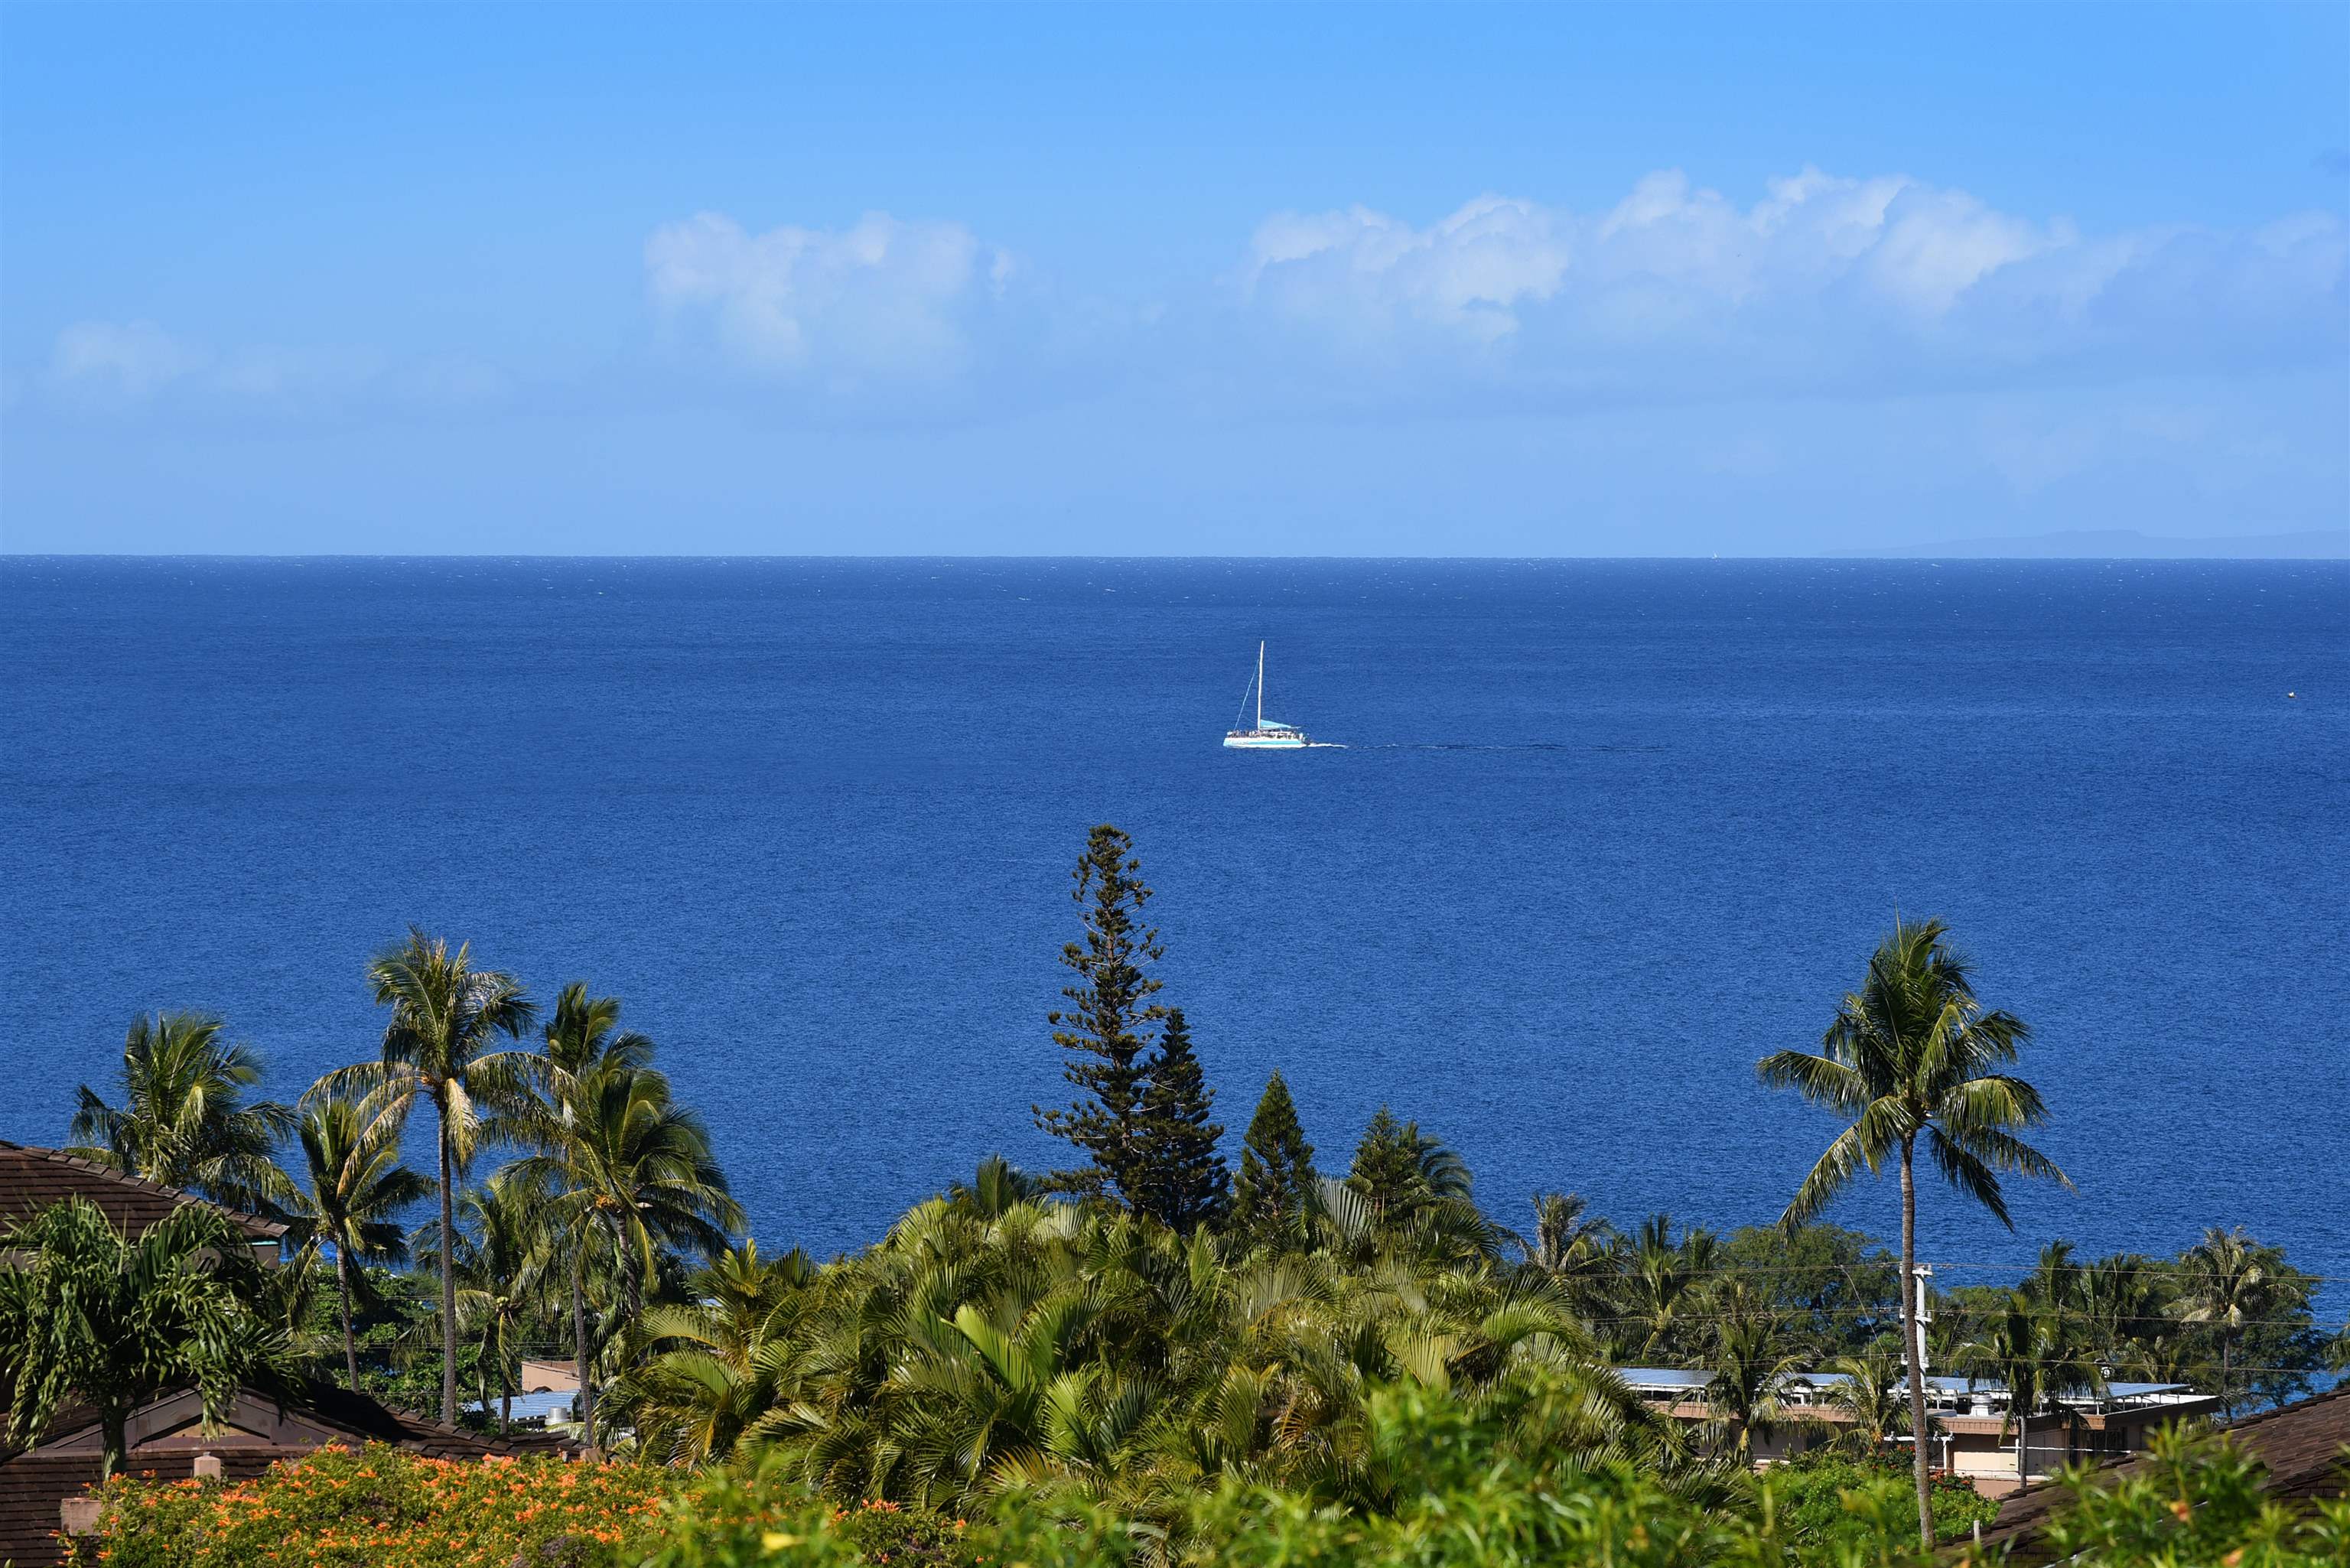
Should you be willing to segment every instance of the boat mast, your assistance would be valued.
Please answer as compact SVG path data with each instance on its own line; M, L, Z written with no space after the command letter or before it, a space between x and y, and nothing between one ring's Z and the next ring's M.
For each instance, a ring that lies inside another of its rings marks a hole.
M1265 643L1261 639L1260 648L1260 655L1256 684L1256 728L1260 731L1263 729L1263 684L1264 652Z

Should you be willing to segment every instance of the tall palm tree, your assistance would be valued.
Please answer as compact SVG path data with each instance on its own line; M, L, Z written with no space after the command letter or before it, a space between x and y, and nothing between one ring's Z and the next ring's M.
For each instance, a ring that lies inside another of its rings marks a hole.
M340 1069L320 1081L327 1093L365 1095L368 1110L402 1127L419 1103L429 1103L435 1114L441 1233L452 1230L456 1184L481 1137L484 1114L518 1104L542 1071L536 1058L524 1051L494 1049L497 1036L519 1037L536 1018L536 1009L514 976L472 967L469 945L451 950L446 941L412 928L406 941L377 956L367 971L377 1002L391 1007L380 1061ZM457 1319L452 1261L445 1248L442 1253L440 1313L442 1340L442 1422L453 1425L456 1412Z
M75 1151L151 1181L197 1191L232 1207L265 1213L287 1192L287 1180L274 1160L276 1147L293 1131L294 1112L274 1100L244 1101L263 1074L263 1060L248 1046L223 1042L221 1020L192 1012L168 1012L134 1020L124 1039L121 1106L110 1106L87 1085L80 1087L68 1137L88 1147Z
M2180 1292L2173 1309L2182 1322L2216 1328L2220 1345L2220 1390L2227 1417L2233 1419L2235 1392L2231 1353L2245 1324L2264 1314L2275 1295L2277 1261L2272 1250L2259 1245L2240 1228L2227 1231L2214 1226L2181 1257L2176 1278Z
M303 1180L284 1203L289 1220L289 1237L301 1250L304 1269L324 1246L333 1248L348 1384L355 1393L360 1388L352 1317L354 1279L365 1289L365 1276L359 1266L369 1260L397 1264L407 1256L406 1237L395 1216L432 1193L431 1183L402 1163L398 1118L368 1113L359 1102L345 1096L314 1094L302 1103L295 1136L303 1157Z
M456 1299L461 1325L481 1337L481 1368L495 1370L500 1396L499 1431L508 1431L518 1357L516 1346L526 1321L539 1309L546 1268L561 1240L546 1224L546 1194L520 1170L508 1168L465 1190L457 1206L452 1270L458 1282ZM442 1254L443 1233L430 1224L420 1234L420 1249L436 1263Z
M2045 1119L2043 1099L2030 1083L1997 1070L2015 1060L2030 1032L2022 1020L2003 1011L1985 1011L1974 993L1967 962L1946 944L1940 920L1898 922L1872 955L1861 990L1846 997L1816 1054L1790 1050L1774 1053L1758 1064L1765 1084L1788 1087L1850 1119L1802 1183L1780 1221L1790 1231L1817 1215L1864 1170L1877 1175L1887 1161L1898 1162L1901 1197L1902 1334L1909 1389L1915 1485L1922 1544L1933 1547L1923 1369L1918 1334L1915 1159L1920 1141L1946 1180L2012 1230L1999 1179L2002 1171L2070 1182L2055 1164L2016 1135Z
M665 1251L676 1248L708 1259L726 1250L729 1233L745 1223L711 1150L707 1133L697 1115L674 1102L667 1078L650 1067L597 1067L556 1085L557 1127L540 1126L533 1140L539 1149L516 1168L553 1194L546 1210L548 1224L564 1231L575 1257L592 1248L612 1265L619 1294L618 1315L624 1324L636 1320ZM581 1377L583 1417L592 1438L596 1389L592 1376ZM584 1327L574 1320L581 1340L585 1371Z
M2051 1302L2030 1291L2015 1290L1974 1338L1960 1348L1956 1360L1962 1372L2004 1382L2010 1397L1999 1435L2003 1441L2012 1424L2016 1430L2018 1486L2027 1484L2030 1423L2041 1407L2056 1405L2064 1396L2103 1389L2104 1376L2082 1336L2078 1316L2061 1302Z
M644 1033L619 1029L622 1002L616 997L592 997L585 981L571 981L563 986L542 1035L541 1051L545 1064L540 1091L502 1122L499 1130L508 1140L559 1161L582 1118L590 1096L584 1086L594 1075L650 1068L656 1046ZM588 1326L588 1279L590 1272L625 1262L597 1251L601 1236L585 1233L568 1249L567 1268L575 1370L585 1414L592 1416L594 1348ZM561 1179L542 1167L539 1179ZM592 1443L592 1420L586 1428Z

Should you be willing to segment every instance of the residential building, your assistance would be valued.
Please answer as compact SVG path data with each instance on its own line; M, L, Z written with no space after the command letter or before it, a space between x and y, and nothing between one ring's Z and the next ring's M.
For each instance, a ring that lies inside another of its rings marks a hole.
M282 1389L240 1388L222 1421L206 1430L200 1398L192 1388L171 1389L132 1413L126 1426L129 1472L175 1480L200 1475L247 1480L278 1460L299 1458L327 1446L386 1442L429 1457L461 1459L576 1450L564 1440L546 1436L482 1437L394 1410L326 1381L305 1381ZM0 1423L0 1563L17 1568L45 1568L60 1561L59 1532L73 1527L88 1512L87 1492L99 1476L105 1444L97 1412L78 1405L59 1411L36 1446L26 1449L7 1444ZM61 1151L0 1142L0 1233L58 1201L77 1196L93 1201L120 1232L135 1238L179 1206L206 1202L192 1194L137 1179ZM284 1225L225 1210L266 1262L277 1263ZM0 1382L0 1411L5 1411L6 1387Z
M1926 1378L1934 1468L1967 1479L1983 1496L2001 1497L2019 1488L2018 1442L2024 1444L2022 1476L2036 1480L2070 1463L2140 1452L2150 1432L2167 1421L2214 1411L2220 1401L2179 1384L2109 1382L2102 1394L2062 1397L2022 1424L2008 1420L2009 1394L2003 1385L1985 1379L1934 1376ZM1822 1372L1791 1376L1778 1392L1787 1417L1771 1432L1757 1434L1753 1444L1758 1464L1773 1463L1833 1442L1852 1425L1852 1417L1832 1401L1844 1376ZM1702 1371L1622 1366L1616 1370L1634 1391L1677 1419L1697 1425L1714 1418L1703 1393L1711 1377Z

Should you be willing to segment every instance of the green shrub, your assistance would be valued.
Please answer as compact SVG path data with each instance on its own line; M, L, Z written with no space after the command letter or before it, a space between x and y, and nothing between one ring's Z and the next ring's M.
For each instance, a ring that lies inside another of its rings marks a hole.
M1770 1509L1795 1542L1806 1545L1839 1545L1862 1538L1858 1521L1846 1500L1851 1493L1895 1489L1915 1531L1914 1481L1908 1453L1895 1451L1864 1455L1821 1449L1772 1467L1757 1480L1758 1495L1767 1488ZM1982 1496L1964 1480L1945 1474L1935 1478L1929 1490L1939 1540L1948 1543L1969 1536L1976 1523L1989 1525L1998 1513L1998 1503Z
M2220 1437L2196 1429L2158 1431L2137 1473L2117 1479L2085 1466L2064 1473L2059 1481L2071 1494L2071 1504L2051 1518L2046 1542L2055 1559L2145 1568L2323 1568L2350 1563L2350 1498L2322 1503L2305 1518L2267 1499L2260 1488L2262 1467Z

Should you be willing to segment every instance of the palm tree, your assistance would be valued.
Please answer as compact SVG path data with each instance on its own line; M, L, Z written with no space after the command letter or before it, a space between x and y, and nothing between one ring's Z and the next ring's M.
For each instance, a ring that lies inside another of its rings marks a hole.
M1785 1387L1803 1368L1805 1359L1789 1341L1783 1318L1756 1301L1742 1280L1728 1292L1713 1327L1703 1366L1711 1376L1703 1396L1711 1413L1708 1425L1713 1448L1751 1465L1757 1439L1768 1439L1789 1417Z
M401 1162L399 1120L385 1115L369 1116L359 1102L344 1096L313 1094L302 1104L296 1137L304 1158L304 1183L286 1199L290 1238L303 1250L298 1266L306 1270L322 1247L333 1248L348 1384L355 1393L360 1388L352 1316L354 1279L365 1290L365 1274L358 1266L369 1261L398 1264L407 1257L406 1237L394 1216L431 1193L431 1183Z
M543 1033L542 1051L548 1067L544 1096L524 1107L508 1130L514 1141L544 1152L560 1151L577 1116L581 1100L579 1083L592 1073L649 1067L655 1049L649 1036L618 1028L622 1005L617 997L591 997L584 981L565 984ZM587 1276L592 1262L588 1247L569 1249L568 1282L575 1368L583 1403L590 1400L592 1347L588 1328Z
M1906 1407L1903 1366L1879 1344L1858 1354L1835 1358L1829 1369L1841 1379L1828 1390L1827 1405L1851 1417L1851 1437L1857 1445L1872 1454L1881 1449L1889 1438L1908 1429L1908 1412Z
M741 1229L744 1220L711 1151L707 1132L697 1115L673 1102L667 1078L651 1068L619 1065L565 1077L556 1085L556 1104L536 1114L532 1141L539 1150L516 1168L553 1194L546 1211L549 1225L566 1232L575 1259L594 1248L613 1266L620 1298L618 1314L623 1324L635 1322L665 1251L673 1247L711 1258L727 1249L729 1231ZM595 1391L593 1377L581 1376L583 1417L592 1438ZM575 1325L586 1373L584 1309L575 1296Z
M653 1307L641 1321L641 1338L650 1353L626 1370L608 1394L608 1417L636 1432L640 1453L667 1463L704 1464L730 1459L754 1423L779 1404L797 1358L793 1354L794 1307L816 1272L797 1249L773 1262L761 1260L754 1241L722 1254L691 1284L694 1304Z
M2011 1423L2017 1429L2017 1485L2027 1484L2030 1421L2043 1406L2057 1404L2064 1395L2103 1389L2104 1375L2080 1336L2078 1317L2060 1303L2052 1303L2027 1290L2010 1291L2007 1301L1975 1337L1959 1349L1955 1363L1969 1375L1994 1378L2005 1384L2010 1397L1999 1436L2004 1441Z
M2183 1323L2216 1327L2220 1345L2220 1390L2226 1417L2233 1419L2235 1393L2231 1353L2245 1324L2264 1315L2275 1293L2277 1260L2272 1251L2253 1241L2241 1228L2226 1231L2213 1226L2180 1260L2176 1279L2180 1292L2173 1309Z
M242 1383L281 1371L286 1349L284 1333L254 1305L265 1288L252 1249L233 1219L206 1205L181 1204L131 1241L116 1231L95 1203L75 1197L42 1210L0 1238L0 1350L10 1397L9 1440L27 1445L36 1440L64 1400L77 1398L97 1410L103 1438L102 1480L127 1459L130 1412L173 1385L192 1382L199 1391L205 1422L222 1420Z
M1914 1471L1921 1543L1933 1547L1925 1397L1918 1330L1915 1159L1920 1139L1944 1179L2012 1230L1999 1180L2002 1171L2070 1182L2052 1161L2016 1135L2046 1117L2041 1096L2028 1082L1996 1070L2015 1060L2030 1030L2012 1013L1985 1011L1974 994L1966 961L1945 944L1942 922L1898 923L1872 956L1862 989L1845 999L1816 1054L1789 1050L1763 1058L1758 1069L1766 1085L1794 1087L1808 1099L1851 1119L1803 1181L1780 1220L1789 1231L1817 1215L1860 1174L1898 1160L1902 1204L1902 1333L1909 1390Z
M2075 1302L2093 1350L2103 1362L2119 1366L2149 1351L2163 1335L2160 1324L2163 1303L2158 1286L2159 1276L2153 1260L2136 1254L2116 1254L2093 1262L2078 1272Z
M1532 1236L1510 1233L1524 1254L1524 1266L1552 1280L1580 1313L1586 1311L1607 1280L1620 1241L1613 1227L1603 1218L1588 1214L1586 1200L1578 1194L1551 1192L1537 1195L1534 1200L1535 1221Z
M499 1431L510 1429L517 1340L525 1323L539 1306L544 1273L558 1241L545 1221L546 1194L518 1169L507 1169L464 1192L457 1207L453 1271L458 1281L456 1298L461 1324L480 1333L483 1355L478 1366L495 1368L501 1398ZM420 1234L421 1250L437 1262L442 1248L442 1232L429 1223Z
M1676 1242L1669 1216L1659 1212L1643 1222L1633 1237L1627 1258L1626 1289L1629 1293L1632 1320L1645 1334L1638 1353L1648 1355L1668 1346L1687 1311L1701 1296L1718 1250L1717 1238L1708 1231L1692 1226Z
M391 1006L380 1063L362 1064L329 1074L319 1085L328 1093L365 1095L367 1109L400 1127L421 1101L435 1112L441 1233L452 1229L456 1183L480 1139L483 1115L517 1104L542 1069L528 1052L493 1050L496 1036L518 1037L536 1018L536 1009L514 976L473 968L468 945L451 951L446 942L411 927L407 941L379 955L368 969L376 1002ZM445 1249L442 1253L442 1422L453 1426L456 1409L457 1364L455 1288L452 1261Z
M244 1096L262 1078L263 1061L249 1046L223 1043L221 1020L192 1012L170 1012L134 1020L124 1039L121 1107L111 1106L88 1085L81 1085L68 1137L89 1147L73 1151L149 1180L199 1192L229 1206L264 1213L286 1194L287 1180L272 1158L277 1146L292 1131L294 1113L275 1101L245 1102Z

